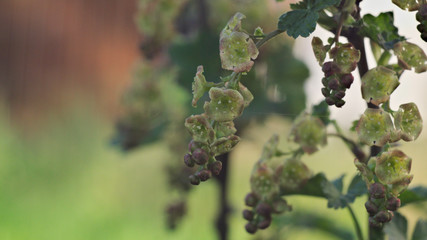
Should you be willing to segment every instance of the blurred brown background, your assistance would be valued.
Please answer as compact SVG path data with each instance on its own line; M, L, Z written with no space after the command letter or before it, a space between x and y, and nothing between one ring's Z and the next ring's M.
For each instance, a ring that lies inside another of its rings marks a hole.
M132 0L76 0L72 1L58 0L40 0L36 1L22 0L1 0L0 5L0 94L11 114L14 124L25 126L28 130L36 128L46 115L52 113L52 109L60 109L79 99L97 107L107 114L116 115L119 105L119 98L130 79L130 69L133 63L138 56L138 35L134 22L134 16L137 10L136 1Z

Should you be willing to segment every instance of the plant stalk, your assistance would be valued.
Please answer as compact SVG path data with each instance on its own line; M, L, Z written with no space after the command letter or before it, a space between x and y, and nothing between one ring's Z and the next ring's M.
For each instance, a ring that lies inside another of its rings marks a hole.
M364 239L363 236L360 225L355 214L350 205L347 205L347 207L349 211L353 221L357 236L358 240L362 240Z

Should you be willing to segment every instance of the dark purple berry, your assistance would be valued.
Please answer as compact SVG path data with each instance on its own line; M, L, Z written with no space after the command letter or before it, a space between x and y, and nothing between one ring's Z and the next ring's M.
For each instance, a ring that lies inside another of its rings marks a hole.
M322 71L325 73L333 71L332 70L332 68L333 62L325 62L322 67Z
M194 160L197 164L202 165L206 164L209 158L209 157L205 150L199 148L195 150L194 149L192 156Z
M254 207L258 202L258 199L254 193L248 193L245 198L245 204L250 207Z
M338 90L338 89L340 86L338 79L334 78L333 78L329 80L328 87L333 90Z
M388 199L386 203L386 209L390 210L391 211L395 211L401 206L401 202L399 198L395 197L392 197Z
M373 217L369 217L369 226L371 227L380 228L382 225L382 223L376 221Z
M208 164L208 167L214 175L219 175L222 169L222 162L220 161L215 161L215 162Z
M247 223L245 226L246 231L251 234L254 234L257 230L257 226L255 224L251 223Z
M185 165L191 168L192 167L194 167L195 163L190 154L186 154L184 157L184 161Z
M334 105L335 104L335 100L331 97L327 97L326 96L325 101L328 105Z
M271 218L267 218L259 222L257 226L258 226L259 229L265 229L269 227L271 223Z
M212 176L211 171L207 170L202 170L198 172L197 175L200 179L202 181L207 181Z
M249 221L253 220L254 216L254 212L250 210L246 209L244 210L243 211L243 218Z
M198 176L194 175L190 175L189 178L191 184L194 185L199 185L200 183L200 178Z
M393 214L389 211L384 210L379 212L374 216L374 220L381 223L386 223L390 221L391 221L391 220L393 216Z
M385 197L385 188L382 184L378 183L373 183L369 188L369 194L372 198L376 199L380 199Z
M323 96L325 97L329 97L330 95L330 90L326 88L322 88L321 91Z
M327 87L328 85L328 79L326 78L322 78L322 83L324 87Z
M335 103L335 106L339 108L343 106L345 103L345 101L341 99L339 101L338 99Z
M271 206L266 203L262 202L258 204L256 208L256 212L261 215L264 216L270 216L272 211Z
M335 98L340 99L342 99L345 95L345 91L339 91L334 94Z
M341 84L346 88L350 88L354 80L354 78L352 74L344 74L341 78Z
M421 5L418 11L418 12L422 18L423 20L427 20L427 4L422 4L424 5Z
M372 201L368 200L365 204L365 207L370 216L374 216L377 212L378 214L378 208Z

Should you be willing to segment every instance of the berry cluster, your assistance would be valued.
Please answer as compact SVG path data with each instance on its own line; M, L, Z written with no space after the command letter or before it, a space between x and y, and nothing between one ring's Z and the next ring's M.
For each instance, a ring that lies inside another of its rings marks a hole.
M421 5L416 15L416 20L421 23L418 25L417 26L418 31L422 34L420 35L423 40L427 42L427 4L422 4L424 5Z
M199 185L201 181L205 181L211 178L212 174L219 175L222 168L222 162L217 160L213 157L210 157L207 151L208 147L202 143L199 143L192 140L189 144L189 152L184 157L184 163L190 168L195 166L196 164L200 166L197 172L189 176L190 183L194 185Z
M394 215L393 212L399 208L401 204L400 199L395 196L387 195L386 193L386 189L383 184L377 183L373 183L369 188L369 200L365 203L365 207L369 215L369 222L370 226L375 227L381 227L385 223L391 221Z
M243 218L249 222L245 226L246 232L253 234L259 229L265 229L269 227L271 223L272 219L272 213L279 214L291 210L291 206L289 206L285 200L279 197L274 198L272 201L265 201L261 200L259 196L251 191L245 198L245 203L247 207L252 207L252 209L245 209L243 212Z
M330 58L334 60L323 63L322 70L324 73L324 78L322 79L322 83L324 87L321 90L327 104L330 105L334 105L337 107L341 107L346 103L343 99L345 95L346 89L350 88L354 80L354 76L350 73L355 70L358 62L360 58L360 52L354 48L352 44L348 43L346 44L338 44L329 51Z

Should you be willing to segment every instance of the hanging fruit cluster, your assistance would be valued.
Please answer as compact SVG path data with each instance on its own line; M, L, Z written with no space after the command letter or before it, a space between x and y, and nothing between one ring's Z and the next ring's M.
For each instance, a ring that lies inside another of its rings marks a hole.
M222 31L220 37L220 55L223 69L232 70L232 74L221 79L219 83L207 82L203 74L203 67L199 66L192 86L193 94L193 98L192 103L193 107L197 107L197 102L201 98L208 92L209 100L204 103L204 113L197 115L192 115L185 120L185 126L192 137L192 141L190 142L188 152L184 157L185 164L189 167L198 166L197 172L189 177L190 181L193 185L197 185L202 181L208 180L213 174L219 175L223 164L214 157L228 152L232 150L241 139L235 135L236 131L233 120L241 115L244 109L248 107L253 98L252 94L240 81L241 73L250 71L254 63L253 61L258 55L258 50L255 44L248 34L241 29L241 21L245 16L240 13L236 13L230 20Z
M315 56L321 66L325 76L322 79L323 88L321 90L322 94L325 98L326 103L329 105L334 105L340 108L345 104L344 97L347 89L351 88L354 78L351 72L355 70L360 59L360 51L354 48L351 43L342 44L337 42L331 50L333 42L328 45L324 45L321 39L315 36L312 41L312 45ZM328 52L331 60L333 61L324 62L324 61Z

